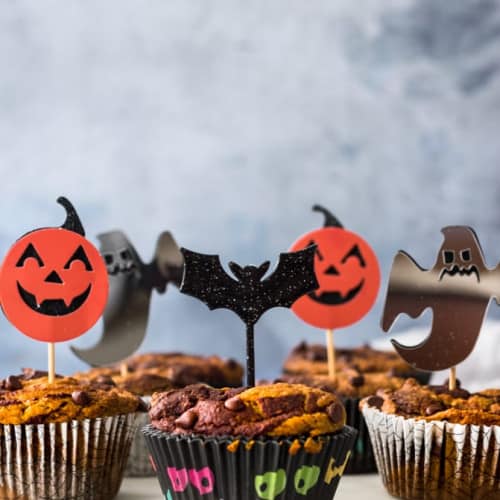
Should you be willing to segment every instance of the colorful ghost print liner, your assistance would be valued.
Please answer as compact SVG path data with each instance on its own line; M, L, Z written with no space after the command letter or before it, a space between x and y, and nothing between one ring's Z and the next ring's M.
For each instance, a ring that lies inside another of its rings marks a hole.
M242 438L234 452L227 449L235 442L233 438L208 438L197 436L177 436L164 433L149 426L143 429L151 455L151 463L158 476L164 497L170 500L233 500L268 500L333 499L339 481L347 466L356 434L354 429L347 427L337 434L321 436L323 446L318 453L307 453L302 446L297 453L290 452L293 440L258 439L252 442Z

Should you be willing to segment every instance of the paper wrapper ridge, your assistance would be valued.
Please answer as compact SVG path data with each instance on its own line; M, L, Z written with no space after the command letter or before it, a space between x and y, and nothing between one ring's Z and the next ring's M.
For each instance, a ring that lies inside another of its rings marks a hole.
M125 477L152 477L156 476L156 473L152 467L150 457L150 453L144 436L141 430L142 428L150 423L149 413L137 413L137 423L138 425L132 441L129 457L125 470ZM144 400L149 403L151 398L149 397L143 397Z
M0 498L32 500L109 500L115 497L119 490L133 435L136 429L135 414L130 414L104 418L36 425L0 425Z
M427 421L404 418L400 416L386 414L375 408L364 406L363 412L373 445L377 466L385 486L391 495L404 499L427 500L492 500L500 498L500 426L470 425L453 424L443 421Z

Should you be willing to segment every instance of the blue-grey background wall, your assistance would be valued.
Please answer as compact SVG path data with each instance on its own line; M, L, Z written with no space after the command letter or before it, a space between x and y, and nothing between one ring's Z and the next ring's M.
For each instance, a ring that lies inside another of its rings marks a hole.
M63 193L77 206L89 236L114 228L124 228L145 259L151 255L159 231L170 228L181 245L248 264L275 258L302 233L321 224L321 218L309 210L316 201L328 206L348 228L362 234L378 252L385 280L395 251L405 247L423 266L431 266L441 239L439 230L443 225L463 223L476 227L491 266L500 259L500 75L500 3L493 0L438 2L434 0L298 1L151 1L144 3L127 0L73 2L24 0L0 3L0 158L1 198L0 251L3 256L14 239L34 227L60 224L64 214L54 200ZM209 311L203 304L172 289L153 298L149 333L142 349L182 350L244 358L244 327L231 311ZM256 325L257 376L275 374L288 349L301 338L323 341L322 333L303 324L288 310L274 309ZM2 375L23 366L46 366L45 347L17 333L2 317L0 359ZM373 312L356 325L337 334L338 345L353 345L382 335L378 326L386 280ZM58 369L64 373L84 367L63 344L58 347ZM75 343L89 346L99 337L99 327Z

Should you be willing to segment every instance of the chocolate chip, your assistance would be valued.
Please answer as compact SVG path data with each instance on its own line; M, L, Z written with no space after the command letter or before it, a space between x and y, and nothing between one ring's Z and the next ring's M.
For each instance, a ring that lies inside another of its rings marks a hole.
M307 360L314 361L326 361L327 357L326 352L326 350L320 349L316 349L315 347L311 347L311 349L307 352L305 356Z
M242 400L238 397L233 397L229 399L227 399L224 403L224 407L229 410L232 411L240 411L244 409L245 405Z
M18 390L22 388L22 385L18 377L13 376L9 376L4 382L4 388L10 391L14 391Z
M0 400L0 407L10 406L11 405L18 404L21 402L17 400Z
M187 429L191 429L195 424L198 418L198 416L195 411L191 409L185 412L179 417L175 420L175 424L180 427L187 430Z
M443 410L444 410L444 406L442 402L438 401L432 403L426 407L425 412L426 416L430 416Z
M379 410L383 405L384 401L382 397L378 396L370 396L366 401L366 402L369 406L378 408Z
M36 370L32 368L22 368L23 376L24 380L31 380L37 378L43 377L48 375L49 374L45 371Z
M335 402L328 406L326 410L328 415L332 421L337 422L338 422L343 419L344 411L343 407L339 402Z
M36 370L32 368L22 368L23 373L21 377L25 380L30 380L34 379L48 376L48 372L43 370ZM56 379L57 378L63 378L63 376L59 374L55 374Z
M361 375L357 375L350 378L350 383L351 383L353 387L360 387L365 384L365 379L363 375L359 374Z
M78 405L82 406L86 405L90 402L90 398L88 394L84 391L74 391L71 396L73 401Z
M307 351L308 346L306 342L304 341L300 342L294 349L295 352L303 352Z
M239 364L236 360L232 359L228 359L226 362L226 365L229 370L234 370L238 369L240 365Z
M149 410L149 404L145 402L142 398L138 397L137 399L138 401L138 405L136 411L139 412L148 412Z
M104 375L100 375L94 380L99 384L111 386L116 386L115 382L113 380L110 376Z

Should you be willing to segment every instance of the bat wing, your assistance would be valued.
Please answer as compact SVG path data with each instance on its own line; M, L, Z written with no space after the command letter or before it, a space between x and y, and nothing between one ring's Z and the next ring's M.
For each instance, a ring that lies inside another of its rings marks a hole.
M160 292L164 292L167 284L172 281L179 288L182 279L183 257L181 252L175 240L170 232L166 231L161 233L158 238L153 260L148 267L149 279L154 287Z
M240 283L229 276L221 265L218 255L210 255L194 252L185 248L181 248L181 252L184 258L184 271L180 289L181 292L199 299L205 303L211 310L219 308L227 308L232 310L238 314L233 299L238 294L240 287Z
M103 318L104 328L101 338L95 346L87 349L78 348L70 346L76 356L92 366L100 366L120 361L128 357L136 351L141 344L146 334L148 320L151 290L140 286L137 282L137 277L132 274L116 277L110 281L110 289L109 300Z
M418 317L425 309L431 305L431 297L426 293L427 285L432 279L429 272L419 266L410 255L403 251L399 251L394 259L390 275L388 289L382 319L382 329L387 332L396 318L401 313L405 313L414 318Z
M318 288L319 285L317 281L314 269L314 261L316 249L316 245L312 245L299 251L280 254L278 264L275 270L272 274L262 281L264 287L263 308L262 312L273 307L290 307L300 297Z

